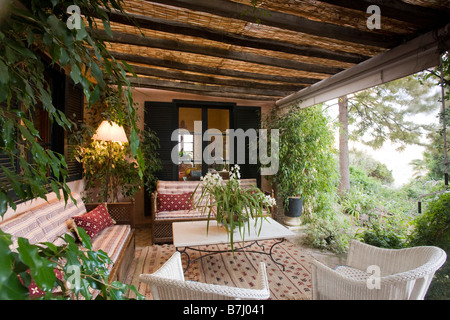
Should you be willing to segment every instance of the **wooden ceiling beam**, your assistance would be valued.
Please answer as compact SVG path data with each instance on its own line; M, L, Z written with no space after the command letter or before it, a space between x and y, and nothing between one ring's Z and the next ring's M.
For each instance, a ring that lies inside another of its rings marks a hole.
M188 71L203 74L216 75L246 79L271 81L276 82L283 82L296 85L301 85L305 84L308 85L316 83L322 80L313 78L286 76L282 76L270 74L266 74L247 72L199 65L192 63L189 64L176 61L143 56L132 54L113 51L111 53L115 59L133 63L137 63L151 66L155 66L178 70Z
M105 12L109 17L110 21L113 22L133 26L137 24L142 29L149 29L173 34L189 36L211 40L237 46L280 52L299 55L333 60L337 61L357 64L370 58L369 56L341 51L333 50L306 45L297 45L290 43L267 38L259 38L226 32L169 20L156 18L143 15L129 13L125 14L115 11Z
M169 86L162 83L158 83L138 82L134 77L130 79L130 84L136 88L146 88L158 90L173 91L201 95L239 99L247 100L264 101L275 101L278 99L282 98L282 96L278 97L274 96L259 95L238 93L219 91L215 90L211 91L207 90L187 89L183 87L170 85Z
M286 91L297 91L307 86L303 85L277 84L235 79L229 79L217 78L213 76L207 76L167 70L145 67L130 64L131 67L136 75L143 75L156 77L166 79L171 79L201 83L206 84L220 85L234 87L232 86L241 87Z
M218 57L219 58L235 60L262 65L266 65L271 66L314 73L333 75L345 70L341 68L312 64L298 61L279 58L219 48L211 46L197 45L189 43L166 39L146 37L138 35L120 32L112 32L114 38L110 38L106 31L102 30L93 30L93 34L104 41L132 45L141 46L166 50L185 52L202 55Z
M152 86L161 88L162 87L169 89L179 89L201 91L229 93L252 95L256 96L259 95L263 96L284 97L294 92L292 91L285 91L266 89L262 89L243 87L238 87L216 86L184 82L161 80L148 78L138 77L128 77L128 80L133 84L138 86L141 85Z
M153 86L147 86L143 85L139 88L146 88L159 90L170 91L180 92L184 93L195 94L203 96L210 96L217 97L230 98L242 100L263 101L276 101L276 97L262 96L258 96L238 94L231 93L215 92L217 91L211 92L205 91L185 90L177 88L174 89L162 87L160 88Z
M433 26L439 27L448 23L449 11L444 11L411 4L397 0L361 0L357 1L351 0L319 0L322 2L345 8L366 12L368 7L371 5L376 5L380 8L382 17L386 17L400 21L406 22L415 25L420 25L428 27Z
M378 34L369 30L364 31L353 28L340 26L335 24L322 22L311 20L298 16L260 8L255 8L251 6L235 2L224 0L148 0L146 1L197 11L204 12L223 17L237 19L253 23L257 22L260 24L312 35L322 37L366 45L384 48L391 48L399 44L402 39L398 36Z

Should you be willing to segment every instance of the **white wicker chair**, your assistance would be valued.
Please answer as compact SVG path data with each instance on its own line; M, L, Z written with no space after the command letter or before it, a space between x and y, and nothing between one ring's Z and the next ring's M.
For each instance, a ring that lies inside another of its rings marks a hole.
M438 247L426 246L403 249L383 249L352 240L350 246L345 266L338 266L334 270L318 261L312 261L312 279L313 299L318 300L423 300L436 271L442 266L446 259L446 252ZM369 269L372 265L379 269L379 277Z
M180 252L175 252L169 260L164 263L159 270L151 274L140 274L140 280L150 285L152 295L154 300L237 300L241 299L252 300L257 300L268 299L270 294L265 264L261 261L257 279L257 286L255 289L230 287L221 285L208 284L192 281L185 281L181 260Z

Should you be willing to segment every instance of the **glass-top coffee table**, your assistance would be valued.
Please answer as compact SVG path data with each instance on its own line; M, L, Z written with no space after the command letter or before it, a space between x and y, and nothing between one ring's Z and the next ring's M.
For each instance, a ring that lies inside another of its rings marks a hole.
M197 221L175 222L172 224L173 232L173 244L177 251L186 255L188 260L185 273L191 263L199 259L215 254L232 251L230 245L229 237L226 232L225 227L218 225L214 219L209 222L209 228L207 231L207 221ZM233 235L234 251L237 252L242 251L263 254L270 256L273 262L283 267L284 265L276 261L272 254L273 248L287 239L293 237L295 234L285 227L268 216L266 219L259 219L255 227L254 220L250 219L250 234L246 225L245 232L242 239L239 230L235 230ZM228 244L229 249L223 250L207 250L198 248L199 246L214 245L218 244ZM198 258L191 260L187 250L191 250L199 252L206 253ZM267 252L264 246L258 241L269 240L276 239ZM258 251L253 250L251 246L258 246ZM242 244L244 239L245 246L237 246L237 244Z

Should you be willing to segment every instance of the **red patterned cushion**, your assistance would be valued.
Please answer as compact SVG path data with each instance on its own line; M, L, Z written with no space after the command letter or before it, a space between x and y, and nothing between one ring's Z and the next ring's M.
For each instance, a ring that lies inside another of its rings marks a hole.
M114 221L109 214L105 205L101 204L91 211L82 215L73 217L73 219L77 227L83 228L89 236L92 239L96 234L109 226L114 225Z
M28 288L29 292L29 296L32 298L34 298L45 295L45 292L38 287L35 282L33 278L31 278L31 282ZM59 280L63 280L64 278L62 271L56 268L54 270L56 276ZM20 276L18 274L19 280L23 285L24 283L24 282ZM29 274L30 274L30 270L25 271Z
M188 201L193 193L189 192L188 193L176 194L162 194L158 193L157 202L157 211L170 211L183 210L187 210L191 209L192 203Z

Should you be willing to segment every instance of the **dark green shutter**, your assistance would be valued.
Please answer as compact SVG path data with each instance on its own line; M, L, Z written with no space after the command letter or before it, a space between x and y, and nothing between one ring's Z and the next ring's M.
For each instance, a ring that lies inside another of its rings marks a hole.
M240 128L246 131L252 128L257 130L257 134L261 126L261 107L247 107L237 106L233 108L234 129L236 130ZM244 179L256 178L258 187L262 186L261 185L261 177L259 168L259 164L249 164L249 142L246 138L246 147L245 164L239 164L240 168L241 178ZM234 154L235 161L236 163L237 155L238 154Z
M75 86L71 78L66 77L65 86L65 114L68 119L76 123L80 123L83 121L84 101L84 96L82 88L79 86ZM65 131L64 138L64 156L66 160L68 167L68 174L67 181L72 181L77 180L82 178L82 174L83 170L82 164L74 159L73 154L74 145L69 144L68 134L71 134Z
M160 145L158 151L161 161L162 169L156 173L156 177L160 180L169 181L173 181L178 180L178 166L172 162L171 155L172 149L176 146L177 142L175 141L171 141L171 136L173 131L178 128L178 110L175 104L163 102L145 102L145 127L153 130L159 139Z

